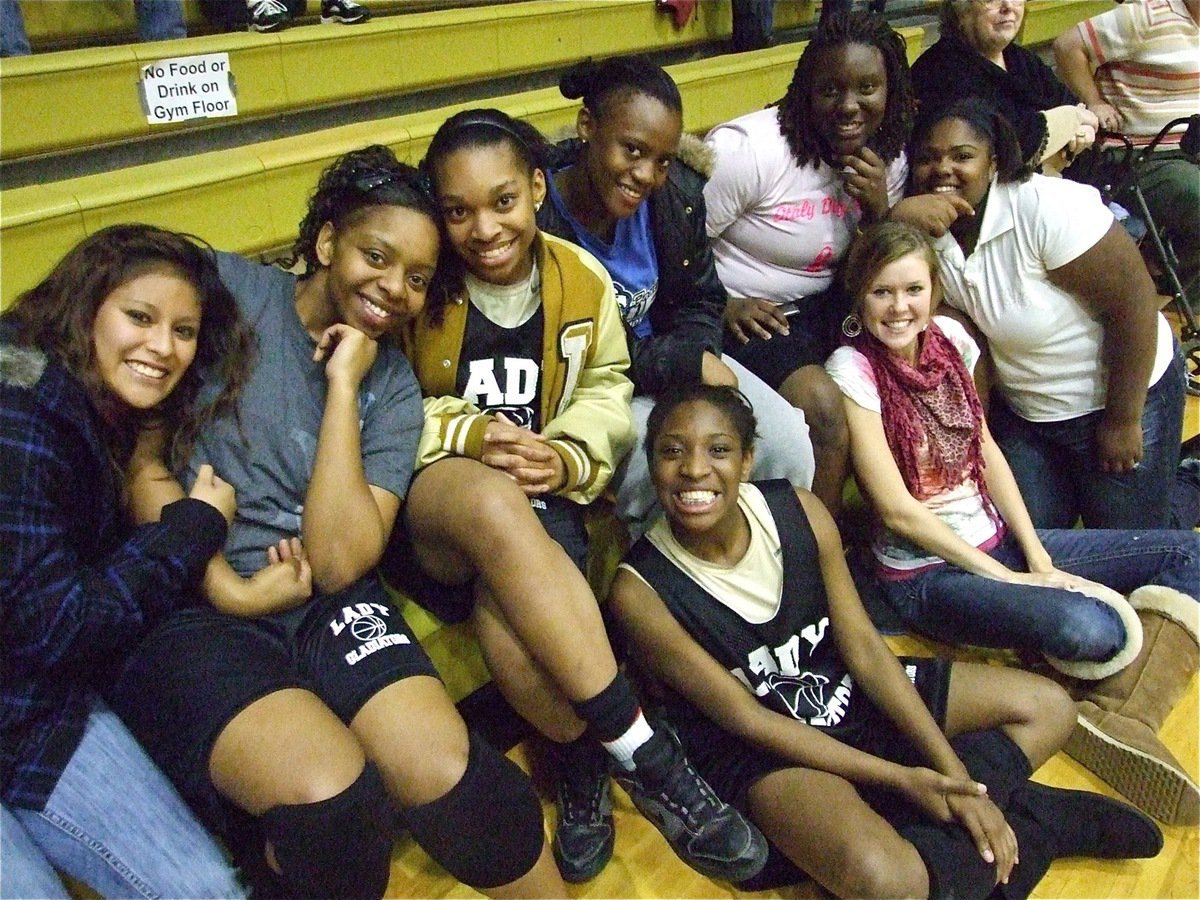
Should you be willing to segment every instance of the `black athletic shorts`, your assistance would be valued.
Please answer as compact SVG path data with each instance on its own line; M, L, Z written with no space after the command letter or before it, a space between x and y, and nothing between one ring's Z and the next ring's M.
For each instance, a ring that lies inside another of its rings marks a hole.
M389 584L409 597L444 623L460 623L470 618L475 605L474 579L458 584L446 584L433 578L421 568L414 554L406 514L402 511L385 552L380 568ZM564 498L552 495L530 498L529 502L546 531L565 551L577 568L586 576L589 543L586 528L587 507Z
M771 772L798 766L793 761L750 745L729 733L693 708L674 705L669 710L670 722L679 735L690 761L722 799L745 811L747 793L752 786ZM900 730L881 712L877 712L858 736L848 742L861 751L904 765L928 765L922 754ZM901 657L900 661L938 725L944 728L950 673L950 661L938 658ZM871 703L864 695L854 702Z
M230 721L254 701L285 688L304 688L318 695L346 725L381 688L414 675L439 676L429 659L373 572L342 592L317 597L295 610L256 619L235 618L205 606L180 610L158 624L132 654L112 693L112 706L204 820L215 830L223 831L223 803L208 777L208 763L215 740Z
M774 771L798 767L796 763L769 751L757 748L732 735L689 706L685 712L676 706L669 711L670 722L680 737L689 760L720 798L748 814L747 794L752 786ZM877 711L863 731L850 743L859 750L904 766L929 766L927 758L883 713ZM944 730L952 661L938 658L901 657L900 661L939 727ZM807 877L779 851L772 846L767 867L751 881L741 883L740 887L749 890L760 890L798 882ZM892 822L911 815L911 804L894 792L867 786L857 786L860 797L887 821ZM856 702L872 702L861 696Z
M795 300L796 312L788 317L789 331L787 335L775 332L769 340L752 335L745 345L726 328L723 342L724 351L756 375L776 391L793 372L807 365L822 365L841 341L841 324L850 308L839 288L832 289Z

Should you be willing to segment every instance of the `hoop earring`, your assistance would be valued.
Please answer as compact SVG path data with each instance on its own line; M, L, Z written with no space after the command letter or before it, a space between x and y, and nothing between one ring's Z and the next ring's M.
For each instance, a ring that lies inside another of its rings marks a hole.
M844 319L841 325L841 330L844 336L848 338L854 338L861 334L863 329L861 321L856 314L850 313Z

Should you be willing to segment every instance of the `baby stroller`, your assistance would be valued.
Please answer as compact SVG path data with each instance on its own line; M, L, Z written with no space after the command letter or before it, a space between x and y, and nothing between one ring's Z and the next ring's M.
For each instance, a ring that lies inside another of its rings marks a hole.
M1149 210L1139 182L1140 174L1166 136L1181 125L1188 125L1179 145L1179 152L1194 163L1200 158L1200 113L1168 122L1147 146L1137 149L1124 134L1101 131L1095 146L1080 157L1068 172L1069 177L1092 185L1099 189L1105 202L1111 205L1118 196L1133 207L1122 224L1138 242L1143 256L1160 292L1171 297L1171 303L1180 318L1180 337L1188 374L1188 392L1200 396L1200 327L1193 304L1200 290L1196 283L1200 276L1193 277L1188 285L1182 284L1179 274L1179 261L1168 232L1155 221ZM1106 139L1116 139L1122 146L1101 149Z

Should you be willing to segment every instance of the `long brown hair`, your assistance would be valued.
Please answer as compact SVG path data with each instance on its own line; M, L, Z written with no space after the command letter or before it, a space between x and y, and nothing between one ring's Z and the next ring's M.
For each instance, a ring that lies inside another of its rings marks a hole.
M202 314L195 358L172 393L153 409L141 414L130 413L103 430L107 452L120 470L142 425L148 420L161 420L169 430L168 461L173 467L184 461L202 427L222 411L233 406L249 375L254 347L252 335L240 318L235 300L220 278L213 249L196 237L141 224L121 224L102 229L73 247L39 284L20 295L14 308L3 314L5 322L14 325L16 342L38 348L55 358L83 384L97 410L111 405L111 396L96 368L93 331L98 309L116 288L150 271L167 271L187 281L198 293Z

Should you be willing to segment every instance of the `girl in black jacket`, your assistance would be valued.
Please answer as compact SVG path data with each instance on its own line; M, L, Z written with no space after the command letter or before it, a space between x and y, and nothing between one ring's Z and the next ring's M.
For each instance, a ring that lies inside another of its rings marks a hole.
M697 139L682 133L682 103L677 86L663 69L638 56L580 63L561 76L560 89L567 98L583 98L577 121L578 138L561 142L548 150L548 196L537 214L540 229L583 245L607 267L613 278L630 346L635 418L640 441L654 397L668 388L702 383L736 385L750 399L766 428L756 476L782 477L801 487L811 486L814 464L804 413L793 408L749 371L721 353L722 321L727 296L716 272L705 228L705 208L702 190L713 164L712 153ZM656 509L644 461L634 452L614 479L618 515L629 523L635 537L643 531Z

